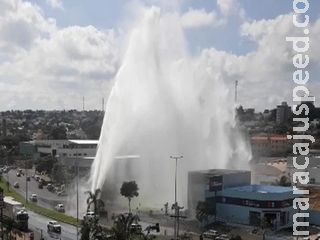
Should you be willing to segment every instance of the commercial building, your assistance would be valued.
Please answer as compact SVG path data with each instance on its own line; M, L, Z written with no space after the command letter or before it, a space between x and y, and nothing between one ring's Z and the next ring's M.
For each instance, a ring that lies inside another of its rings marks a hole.
M267 136L252 136L251 138L251 142L252 154L255 156L285 156L289 153L292 153L292 148L293 140L287 139L287 135L269 135Z
M212 222L216 219L231 223L259 226L263 224L274 229L279 229L293 226L292 217L297 210L293 209L293 199L300 196L293 193L293 187L286 187L262 185L252 185L250 179L250 172L246 171L214 170L207 171L191 172L189 175L189 192L188 207L191 212L195 211L196 207L198 201L206 201L212 204L215 208L216 215L209 219L208 223Z
M206 197L206 191L214 189L223 189L250 184L251 180L251 172L249 171L230 170L220 169L210 169L212 170L194 171L189 172L188 177L188 208L193 214L199 201L205 201Z
M216 202L216 208L217 218L224 220L224 221L256 226L260 226L262 223L275 229L287 228L293 225L292 218L293 220L293 214L297 212L297 210L293 209L293 200L298 195L294 195L292 187L286 187L262 185L247 185L243 186L225 189L216 193L209 191L206 192L206 200L213 203Z
M33 140L35 141L25 142L20 144L20 151L23 155L24 149L34 149L33 155L44 156L50 155L55 157L63 164L69 166L74 166L76 161L80 167L90 167L95 156L97 148L98 140Z

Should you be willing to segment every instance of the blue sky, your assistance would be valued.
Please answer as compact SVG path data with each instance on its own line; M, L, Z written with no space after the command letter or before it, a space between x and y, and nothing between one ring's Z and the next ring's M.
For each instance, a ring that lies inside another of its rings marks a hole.
M43 0L33 0L33 2L40 6L47 17L56 18L58 27L65 27L75 25L85 26L92 25L100 29L105 29L121 27L121 24L126 17L126 8L131 1L127 0L113 1L97 0L92 1L86 0L73 0L63 1L63 10L51 7ZM197 54L202 48L214 47L219 50L223 50L237 54L245 54L255 49L256 45L251 41L241 37L239 27L242 23L238 17L230 17L227 24L220 27L216 27L201 29L194 29L185 32L186 34L191 51ZM239 4L245 9L247 19L252 20L272 19L282 14L287 14L292 12L292 0L238 0ZM179 5L179 11L184 12L191 8L196 9L204 9L208 12L213 11L218 11L217 1L213 0L184 0ZM309 0L310 6L308 13L312 22L319 18L320 14L320 1L314 0ZM147 5L153 5L152 1L146 1ZM161 2L160 5L166 5Z

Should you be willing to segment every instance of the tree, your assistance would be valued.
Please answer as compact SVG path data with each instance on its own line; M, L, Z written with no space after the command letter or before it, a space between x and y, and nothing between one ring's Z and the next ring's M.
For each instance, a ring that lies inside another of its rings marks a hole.
M102 199L101 201L99 201L101 192L101 190L99 189L97 189L93 192L89 191L85 192L90 195L88 196L87 201L87 210L88 212L91 208L91 206L93 206L93 210L95 214L98 214L98 204L101 204ZM99 203L97 202L101 202L100 203Z
M81 226L81 240L106 240L107 238L105 232L99 223L99 217L97 216L98 210L98 208L103 206L104 208L104 204L103 202L100 198L101 190L97 189L93 192L89 191L85 192L89 195L87 199L87 211L89 211L90 210L92 205L94 210L95 216L92 218L86 218L82 221Z
M135 181L130 181L128 182L123 182L123 183L120 190L121 195L127 198L129 202L129 213L131 213L131 201L133 197L137 197L139 195L138 190L139 190L138 186Z
M54 164L51 172L51 176L53 180L59 183L66 183L69 179L69 174L66 166L58 163L57 163L55 164Z
M65 127L61 126L55 126L57 127L53 127L50 132L48 136L49 139L54 139L58 140L67 139L67 136Z
M108 239L106 234L102 227L99 223L99 218L97 217L95 217L91 219L85 219L81 222L81 226L80 233L81 231L81 236L80 240L106 240Z
M43 172L51 173L51 171L53 168L53 167L55 160L50 156L42 158L37 162L36 167L36 171L40 173Z
M215 201L214 203L207 201L199 201L196 208L196 217L199 222L203 222L204 221L208 222L209 215L210 216L211 216L215 214Z
M287 186L291 186L291 183L288 177L284 175L280 178L279 182L278 180L276 181L277 185L286 187Z
M140 220L138 216L130 213L128 214L121 214L117 216L114 222L112 229L112 233L115 239L118 240L125 240L130 239L130 228L133 223L137 223Z

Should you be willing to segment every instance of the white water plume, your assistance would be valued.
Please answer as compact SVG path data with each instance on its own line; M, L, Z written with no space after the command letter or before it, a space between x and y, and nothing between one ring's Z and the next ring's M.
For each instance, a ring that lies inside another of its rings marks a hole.
M120 69L116 76L115 83L107 103L97 154L93 163L91 173L91 190L98 188L114 188L116 196L120 196L119 190L123 181L135 180L140 188L139 202L147 206L159 206L166 202L173 202L174 194L174 178L175 164L174 160L170 159L170 155L183 155L183 159L179 160L178 167L178 200L186 205L187 193L187 173L191 170L199 170L215 168L245 168L249 157L249 153L239 131L235 129L233 94L228 89L221 76L214 71L204 58L194 58L189 55L178 14L172 13L161 13L158 8L153 7L145 10L143 16L131 31L127 49ZM128 158L122 156L138 156Z

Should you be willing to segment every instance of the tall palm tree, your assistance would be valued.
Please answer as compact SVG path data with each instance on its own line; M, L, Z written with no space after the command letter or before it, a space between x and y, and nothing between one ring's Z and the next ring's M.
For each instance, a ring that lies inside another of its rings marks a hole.
M89 211L90 210L92 205L93 205L93 210L95 214L98 214L98 205L102 203L100 202L103 200L99 200L100 198L101 190L99 189L97 189L93 192L89 191L85 192L89 195L87 199L87 211Z

